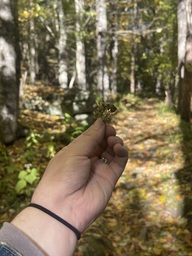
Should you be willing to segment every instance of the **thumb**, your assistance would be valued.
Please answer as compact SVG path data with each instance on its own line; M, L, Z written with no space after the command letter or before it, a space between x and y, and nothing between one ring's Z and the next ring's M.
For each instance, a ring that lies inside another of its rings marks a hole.
M73 155L86 156L90 157L98 146L101 144L105 136L106 126L104 122L101 119L97 119L93 125L92 125L84 132L72 142L69 146L71 151Z

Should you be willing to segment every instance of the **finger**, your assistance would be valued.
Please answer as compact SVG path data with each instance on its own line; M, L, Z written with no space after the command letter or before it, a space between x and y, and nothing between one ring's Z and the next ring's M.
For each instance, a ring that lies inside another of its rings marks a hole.
M115 151L114 153L113 147L118 143L122 145L123 145L123 141L120 137L116 136L111 136L107 138L108 147L106 149L102 154L102 156L108 160L110 162L113 157L115 156Z
M109 164L102 163L102 161L97 161L97 169L95 172L96 175L97 173L97 181L104 187L107 194L111 194L112 191L125 168L128 158L128 152L125 146L122 146L122 145L118 143L119 144L115 144L114 149L113 148L115 155Z
M114 127L110 125L106 125L106 137L112 136L116 136L116 131Z
M116 135L116 131L114 127L110 125L107 125L106 128L105 138L103 140L95 149L92 156L96 156L100 157L103 153L109 146L108 145L108 138L110 137L114 137Z
M120 145L119 143L115 145L113 149L115 153L115 155L113 159L112 160L109 165L113 170L116 174L118 178L120 177L127 163L128 159L128 151L126 147L121 145L121 143Z
M119 144L123 145L124 144L122 139L118 136L111 136L107 138L108 143L109 147L112 147L113 148L115 144L119 143Z
M101 119L97 119L95 123L87 130L83 133L71 143L70 143L68 147L69 147L72 155L87 156L89 157L92 156L94 151L99 148L102 148L102 143L106 143L103 141L106 139L105 134L106 136L106 131L107 129L108 134L114 133L113 129L110 127L109 126L106 130L106 126L105 124Z
M70 144L74 147L75 146L73 153L78 154L85 155L89 157L93 156L95 155L100 156L107 146L107 142L106 138L110 136L114 136L116 135L116 131L114 127L110 125L105 125L105 123L100 119L98 119L92 126L77 138Z

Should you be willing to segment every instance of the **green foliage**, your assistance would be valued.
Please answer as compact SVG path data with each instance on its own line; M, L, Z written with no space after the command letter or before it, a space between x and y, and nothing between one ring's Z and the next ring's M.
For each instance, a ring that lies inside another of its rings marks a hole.
M70 137L70 141L71 141L75 138L77 137L88 128L88 124L86 123L80 123L75 121L74 117L69 114L70 113L66 113L64 114L65 122L66 127L67 125L67 130L66 132L69 136Z
M134 21L133 1L117 1L113 11L110 1L106 1L109 20L108 21L109 27L113 24L114 28L118 25L118 56L117 75L118 91L129 91L130 72L132 47L134 43L136 48L135 61L135 82L142 82L143 88L150 90L154 90L155 82L159 79L163 87L167 87L173 84L177 63L177 2L172 0L158 1L148 0L144 2L141 0L137 0L137 14ZM58 47L59 28L58 23L57 1L36 1L30 6L28 0L19 0L19 15L21 39L21 46L23 46L24 57L23 61L24 67L28 66L27 62L30 57L26 52L23 45L27 45L29 36L28 25L31 18L35 19L35 30L34 32L37 36L38 43L36 47L37 53L40 57L41 63L38 63L40 67L41 73L39 77L47 77L47 74L56 73L56 70L53 71L53 63L57 63L57 54L52 51ZM92 88L95 83L95 70L97 69L96 52L95 17L95 2L84 1L84 5L81 34L85 43L86 51L86 59L89 61L87 67L87 73L94 74L90 79ZM76 48L75 35L76 35L75 22L78 17L76 15L74 1L63 1L63 5L65 14L65 24L68 44L67 46L66 57L69 61L68 66L71 67L75 65L75 52ZM109 28L108 35L108 47L107 51L108 61L108 70L111 70L110 52L109 52L111 41L111 32ZM73 68L69 68L69 78L73 72ZM133 37L133 30L137 31ZM45 40L48 36L49 40Z
M74 121L72 116L68 113L64 113L65 122L68 124L70 124Z
M119 17L121 21L119 29L123 31L125 26L130 28L129 33L124 32L124 37L120 37L119 42L118 76L118 89L125 92L125 88L128 88L129 84L131 69L131 53L133 44L136 49L135 58L135 82L140 81L142 84L142 89L153 91L157 80L159 80L163 88L171 86L174 82L177 65L177 2L169 0L163 1L155 1L149 0L144 2L139 0L137 2L137 16L134 22L133 1L128 4L126 25L122 15ZM136 33L133 37L131 31L136 23Z
M41 135L33 132L32 131L26 139L27 144L27 148L29 148L34 147L37 143L38 145L38 139L41 138Z
M52 142L50 142L46 144L47 148L47 155L45 155L49 158L50 158L54 157L56 153L55 144L55 143L51 141Z
M141 97L131 94L127 93L129 94L125 94L119 99L117 98L118 107L120 110L129 109L135 109L139 107L142 103L143 101Z
M82 134L88 127L88 125L86 124L82 124L76 127L75 128L71 135L72 135L73 138L75 138Z
M3 161L10 159L8 157L8 156L7 152L6 147L4 144L0 143L0 153L1 151L0 158L0 162Z
M35 168L31 168L31 167L30 163L29 165L26 165L26 169L20 171L18 177L18 181L15 188L17 193L20 194L24 194L29 195L30 191L29 189L29 185L33 185L36 184L39 179L39 174L37 169Z
M23 155L22 154L23 159L27 162L32 162L35 157L38 153L38 148L39 142L42 137L43 136L39 134L34 132L30 132L30 134L26 137L25 141L26 145L26 149Z
M159 104L159 112L162 116L163 115L166 113L175 113L175 109L174 106L170 105L165 104L167 103L161 102L163 103Z
M9 153L6 146L0 144L0 152L1 150L2 154L0 154L0 163L1 167L0 176L0 186L1 204L1 208L3 205L3 209L7 209L6 208L10 209L11 205L15 204L16 201L17 203L17 197L15 189L15 180L17 180L17 174L19 170L19 165L16 163L15 163L13 158L9 156ZM1 222L1 215L0 217L0 224ZM7 221L7 219L3 220L6 221Z
M10 197L9 199L11 199L15 191L14 192L14 187L15 181L14 181L16 177L15 177L17 172L19 171L19 167L14 163L10 161L8 162L7 162L5 167L1 169L1 173L0 178L1 176L0 183L0 194L2 195L7 192L9 192L8 193Z
M29 148L24 152L23 157L24 160L25 158L25 161L30 162L34 159L37 153L37 149L33 148Z

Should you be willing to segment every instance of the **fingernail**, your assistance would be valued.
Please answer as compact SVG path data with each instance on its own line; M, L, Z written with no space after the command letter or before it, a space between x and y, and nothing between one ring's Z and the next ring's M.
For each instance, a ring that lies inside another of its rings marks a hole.
M104 124L102 120L100 118L96 120L93 126L94 129L100 129L103 125Z

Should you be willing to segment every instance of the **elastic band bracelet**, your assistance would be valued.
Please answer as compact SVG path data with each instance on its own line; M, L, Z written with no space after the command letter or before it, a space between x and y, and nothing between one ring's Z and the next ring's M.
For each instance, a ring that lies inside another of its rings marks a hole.
M28 207L33 207L40 210L49 215L55 219L60 222L64 225L68 227L68 228L74 232L78 240L81 238L81 234L76 228L66 221L54 213L40 205L34 203L30 203Z

